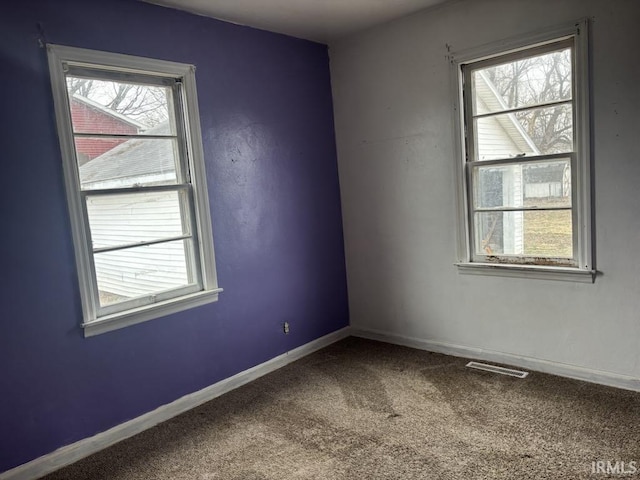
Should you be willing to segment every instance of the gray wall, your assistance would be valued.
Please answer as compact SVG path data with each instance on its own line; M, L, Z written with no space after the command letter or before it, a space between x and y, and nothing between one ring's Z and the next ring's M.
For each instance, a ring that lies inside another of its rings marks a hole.
M640 260L636 257L640 249L640 127L638 112L640 105L640 1L633 0L461 0L436 7L336 42L330 50L352 327L392 335L398 341L497 359L585 378L590 375L640 385ZM454 148L450 71L446 58L448 44L454 52L584 18L592 18L592 90L594 182L597 268L601 273L594 284L460 275L453 264L456 259Z

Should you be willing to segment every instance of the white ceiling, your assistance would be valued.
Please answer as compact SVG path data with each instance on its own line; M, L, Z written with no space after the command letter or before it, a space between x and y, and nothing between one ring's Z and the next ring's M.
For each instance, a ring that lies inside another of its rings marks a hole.
M446 1L447 0L144 0L149 2L195 13L219 19L316 41L326 43L344 36L388 21Z

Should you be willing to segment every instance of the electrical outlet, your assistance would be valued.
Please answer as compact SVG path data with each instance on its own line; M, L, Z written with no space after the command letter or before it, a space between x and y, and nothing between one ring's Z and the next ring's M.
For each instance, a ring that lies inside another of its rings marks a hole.
M283 326L283 330L285 334L288 334L289 332L289 324L288 322L284 322Z

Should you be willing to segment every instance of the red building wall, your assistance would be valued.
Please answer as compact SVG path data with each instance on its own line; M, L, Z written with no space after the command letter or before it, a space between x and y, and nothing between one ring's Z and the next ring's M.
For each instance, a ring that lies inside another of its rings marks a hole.
M97 108L86 104L76 98L72 98L70 103L72 120L75 133L129 134L134 134L138 132L137 127L127 122ZM87 137L81 138L76 137L75 141L78 155L78 161L80 165L110 150L116 146L127 140L125 139L116 139L94 138Z

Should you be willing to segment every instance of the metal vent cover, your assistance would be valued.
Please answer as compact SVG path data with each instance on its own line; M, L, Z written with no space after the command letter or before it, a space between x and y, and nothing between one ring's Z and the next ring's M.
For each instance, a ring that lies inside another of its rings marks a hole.
M529 372L521 371L493 365L472 361L465 365L467 367L510 376L520 378L524 378L528 376Z

